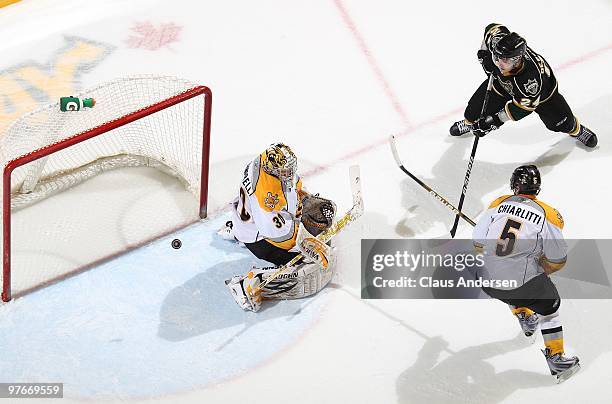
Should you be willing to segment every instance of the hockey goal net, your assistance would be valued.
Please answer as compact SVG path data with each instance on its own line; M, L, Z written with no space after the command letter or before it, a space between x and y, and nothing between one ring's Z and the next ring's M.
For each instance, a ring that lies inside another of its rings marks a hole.
M2 297L4 301L65 277L91 265L206 216L208 180L210 121L212 95L208 88L174 77L143 76L118 79L73 96L82 99L95 98L95 107L73 111L61 112L59 103L48 105L24 116L12 124L0 139L0 161L3 167L3 188L0 197L2 209L3 268L1 273Z

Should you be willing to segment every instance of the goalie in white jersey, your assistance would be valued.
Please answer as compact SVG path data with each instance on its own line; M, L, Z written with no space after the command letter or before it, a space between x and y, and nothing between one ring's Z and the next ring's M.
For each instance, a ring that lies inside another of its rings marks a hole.
M526 336L531 337L540 325L545 345L544 353L551 372L559 381L563 381L579 370L579 361L577 357L564 357L563 332L558 312L561 301L557 289L548 276L564 267L567 257L567 247L562 234L564 222L560 212L536 198L540 190L541 177L536 165L527 165L515 169L509 183L514 194L500 197L493 201L476 225L473 234L474 244L478 250L483 252L485 257L485 266L479 275L486 279L511 281L506 283L518 286L511 289L482 288L488 295L507 303L518 320Z
M287 145L277 143L271 145L246 166L239 191L239 195L233 202L233 217L219 233L226 239L234 239L242 243L257 257L276 265L262 268L254 267L244 276L235 276L225 282L237 303L245 310L258 311L263 299L288 299L306 297L319 291L332 279L334 262L330 257L323 257L326 268L314 262L307 262L303 259L261 289L260 285L277 267L285 264L301 253L307 257L313 252L300 250L300 246L296 242L300 231L312 238L331 226L336 210L335 204L331 201L305 192L302 187L302 182L297 173L297 157Z

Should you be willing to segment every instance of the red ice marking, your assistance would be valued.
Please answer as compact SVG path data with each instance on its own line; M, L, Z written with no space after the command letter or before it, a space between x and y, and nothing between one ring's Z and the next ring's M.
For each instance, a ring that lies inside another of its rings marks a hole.
M376 140L376 141L352 151L326 164L315 167L305 172L300 176L307 177L316 175L324 171L337 164L338 162L350 160L356 157L369 152L378 147L388 144L388 136L384 138ZM447 120L463 111L463 107L461 107L433 117L430 119L409 127L402 131L394 135L397 137L401 137L419 130L425 127Z
M600 48L587 53L583 55L565 62L558 66L553 69L555 70L563 70L570 67L581 63L596 57L605 52L612 50L612 43Z
M155 26L150 21L138 22L131 27L132 35L125 41L128 47L133 48L138 48L150 50L157 50L179 40L179 37L182 27L172 23L165 23Z
M401 118L403 123L406 127L411 127L412 125L398 98L387 80L373 55L348 12L341 0L334 0L334 3L338 9L345 24L352 34L357 42L359 48L366 58L376 77L382 86L385 93L391 102L395 110Z

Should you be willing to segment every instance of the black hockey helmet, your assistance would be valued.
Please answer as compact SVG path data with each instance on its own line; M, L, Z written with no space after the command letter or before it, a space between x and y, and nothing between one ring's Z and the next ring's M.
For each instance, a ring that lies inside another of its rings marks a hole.
M524 165L516 168L512 174L510 181L510 186L515 195L518 194L523 194L536 195L540 192L541 178L538 168L534 165Z
M513 58L521 56L525 53L526 47L526 42L524 38L523 38L515 32L511 32L497 40L492 43L492 53L494 57L499 58Z

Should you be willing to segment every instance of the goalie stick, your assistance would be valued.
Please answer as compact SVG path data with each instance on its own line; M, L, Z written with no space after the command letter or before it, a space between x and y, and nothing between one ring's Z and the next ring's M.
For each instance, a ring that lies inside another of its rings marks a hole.
M349 172L350 176L353 205L349 211L339 220L332 224L332 226L314 238L319 242L325 243L338 234L341 230L361 216L363 212L363 202L361 192L361 188L360 171L359 166L355 165L350 167ZM284 265L280 267L260 284L259 287L253 290L252 295L257 294L260 290L282 274L289 268L303 258L303 254L297 254L294 258Z
M401 170L416 182L427 191L431 195L455 213L473 226L477 225L473 220L463 213L450 203L443 197L422 181L405 168L400 158L396 147L395 140L395 136L392 135L390 138L390 145L392 153L397 164Z

